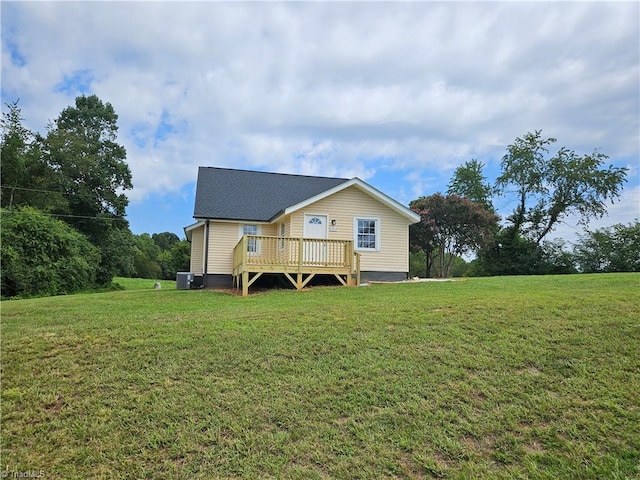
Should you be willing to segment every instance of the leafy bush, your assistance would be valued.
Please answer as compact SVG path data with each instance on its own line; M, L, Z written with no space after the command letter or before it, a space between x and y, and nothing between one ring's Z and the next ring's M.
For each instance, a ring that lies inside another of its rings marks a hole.
M636 220L628 225L617 224L607 228L587 232L581 236L574 249L574 254L579 270L585 273L608 272L640 272L640 222Z
M16 210L2 210L1 249L2 266L1 281L1 292L3 298L19 296L23 297L66 294L93 287L96 282L96 270L100 260L100 255L96 247L89 242L86 237L63 222L29 207Z

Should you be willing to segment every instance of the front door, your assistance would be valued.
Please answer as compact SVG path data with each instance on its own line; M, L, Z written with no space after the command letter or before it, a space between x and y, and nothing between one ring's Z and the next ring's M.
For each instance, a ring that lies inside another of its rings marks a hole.
M321 239L323 240L327 238L327 215L311 215L305 214L304 219L304 230L303 234L305 238L304 259L304 263L318 264L326 261L327 255L327 249L326 242L322 241L314 241L308 239Z

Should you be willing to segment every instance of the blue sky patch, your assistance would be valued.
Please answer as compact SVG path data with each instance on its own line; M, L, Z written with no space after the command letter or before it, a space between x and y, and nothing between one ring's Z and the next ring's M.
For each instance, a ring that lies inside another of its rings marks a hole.
M162 113L161 117L156 129L154 137L156 146L160 142L166 140L169 135L176 132L176 129L170 120L170 116L166 108Z
M182 240L185 236L183 228L195 222L192 216L194 208L195 196L195 182L191 182L182 187L180 191L163 193L155 192L150 194L141 202L131 202L127 208L127 217L131 222L130 228L133 234L171 232L178 235ZM161 223L157 220L161 218Z
M8 52L12 64L18 67L24 67L27 63L27 59L25 54L19 46L17 40L19 31L17 26L20 22L21 18L20 12L15 9L10 3L3 2L1 15L2 19L2 50Z
M154 134L154 147L156 147L162 142L166 140L171 135L178 134L185 131L187 127L187 121L177 122L172 121L171 116L167 110L163 109L160 119Z
M73 96L84 95L91 93L91 84L95 78L91 69L82 69L75 71L69 75L65 75L63 80L53 87L55 92L68 94Z
M14 41L10 38L3 38L3 43L5 47L9 54L12 64L18 67L24 67L27 63L26 58Z
M151 129L149 124L145 122L135 124L130 130L130 135L135 144L140 148L145 148L147 144L148 137Z

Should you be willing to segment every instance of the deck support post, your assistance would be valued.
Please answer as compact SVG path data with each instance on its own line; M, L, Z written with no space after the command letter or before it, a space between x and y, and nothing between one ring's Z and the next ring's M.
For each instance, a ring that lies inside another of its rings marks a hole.
M245 270L245 271L242 272L242 296L248 296L249 280L249 272Z
M345 261L352 271L354 270L354 262L356 254L354 250L353 242L349 242L349 243L345 245ZM353 286L354 282L351 270L348 275L346 275L347 286Z

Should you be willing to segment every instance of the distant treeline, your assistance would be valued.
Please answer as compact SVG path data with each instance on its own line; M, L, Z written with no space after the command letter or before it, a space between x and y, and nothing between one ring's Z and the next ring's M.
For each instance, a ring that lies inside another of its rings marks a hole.
M185 240L180 240L176 234L168 232L150 234L145 233L138 235L132 235L132 242L130 246L132 254L129 258L129 262L118 272L118 276L141 278L175 280L177 272L190 270L190 243Z

